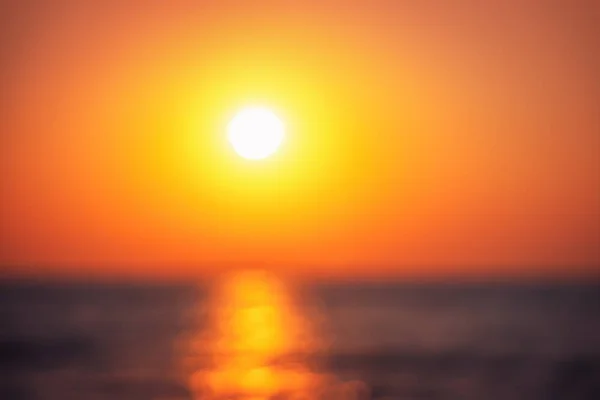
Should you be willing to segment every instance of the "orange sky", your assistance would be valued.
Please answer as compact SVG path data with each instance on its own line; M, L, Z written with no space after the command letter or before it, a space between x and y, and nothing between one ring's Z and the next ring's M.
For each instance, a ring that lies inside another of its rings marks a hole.
M600 161L598 8L591 2L504 1L495 3L465 0L448 2L354 1L122 1L46 1L2 2L1 120L0 263L9 269L31 273L148 276L185 276L227 265L260 265L345 276L538 275L596 274L600 264ZM237 158L224 142L224 128L232 113L249 103L271 106L288 126L288 139L281 153L256 164Z

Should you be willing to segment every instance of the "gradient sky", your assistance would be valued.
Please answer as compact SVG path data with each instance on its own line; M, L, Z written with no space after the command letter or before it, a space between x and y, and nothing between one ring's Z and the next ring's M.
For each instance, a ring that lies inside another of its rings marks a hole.
M553 276L597 274L600 267L600 166L599 7L592 1L294 1L31 1L1 2L1 99L0 263L10 272L180 277L215 270L225 265L261 265L316 274L347 276ZM236 110L250 103L271 106L288 126L288 140L280 153L260 164L241 160L224 144L224 126Z

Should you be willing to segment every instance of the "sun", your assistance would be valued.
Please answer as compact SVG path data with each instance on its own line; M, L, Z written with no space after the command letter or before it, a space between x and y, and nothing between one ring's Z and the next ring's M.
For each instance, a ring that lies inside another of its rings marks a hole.
M228 140L237 154L247 159L254 160L258 160L263 159L275 153L282 143L284 138L284 125L280 118L273 112L269 109L264 107L250 107L239 111L229 123L227 128Z

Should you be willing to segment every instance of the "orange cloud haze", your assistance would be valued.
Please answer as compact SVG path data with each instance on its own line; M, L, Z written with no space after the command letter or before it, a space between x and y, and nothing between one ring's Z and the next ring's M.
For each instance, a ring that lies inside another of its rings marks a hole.
M304 272L347 276L378 275L561 275L597 273L600 262L600 158L598 29L591 16L595 11L574 3L553 6L532 1L510 1L491 4L465 0L445 3L363 2L212 2L59 2L3 3L2 88L0 263L33 273L180 276L213 271L223 265L285 266ZM224 140L224 125L238 108L255 103L269 105L287 122L289 138L281 152L262 163L252 163L236 157Z

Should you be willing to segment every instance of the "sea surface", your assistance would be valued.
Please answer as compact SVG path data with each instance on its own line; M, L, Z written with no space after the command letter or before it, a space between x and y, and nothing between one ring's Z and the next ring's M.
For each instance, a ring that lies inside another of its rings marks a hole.
M600 399L600 288L599 284L421 283L348 283L314 285L305 290L298 304L309 304L316 327L312 334L325 344L305 367L318 369L315 374L328 377L336 386L336 390L318 396L334 399L503 399L507 400L530 399ZM109 399L114 400L211 398L190 388L188 373L181 366L186 350L185 339L204 329L207 322L198 311L208 300L209 288L204 285L181 285L24 282L15 280L0 282L0 399L15 400ZM243 395L226 398L244 399Z

